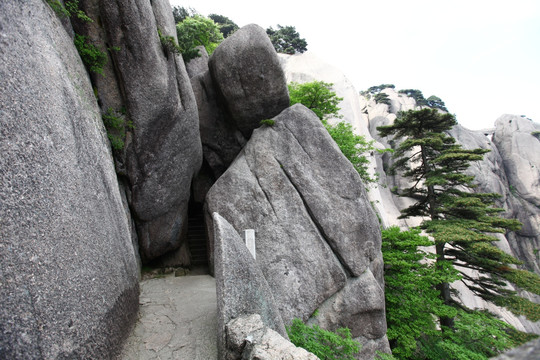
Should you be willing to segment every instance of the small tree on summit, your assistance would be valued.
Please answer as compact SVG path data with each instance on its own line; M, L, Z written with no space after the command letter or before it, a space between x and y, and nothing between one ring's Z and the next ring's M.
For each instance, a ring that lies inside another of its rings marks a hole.
M266 31L274 47L278 53L292 54L305 52L307 49L307 43L305 39L301 38L299 34L293 26L284 26L278 25L278 29L274 30L271 26Z
M214 14L210 14L208 17L214 21L218 26L224 38L226 38L231 35L237 30L239 29L239 26L230 19L227 17L220 15Z

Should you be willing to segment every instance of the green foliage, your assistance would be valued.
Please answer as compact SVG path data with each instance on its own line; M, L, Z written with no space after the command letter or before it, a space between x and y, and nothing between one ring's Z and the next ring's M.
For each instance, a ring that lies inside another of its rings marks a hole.
M540 140L540 131L534 131L530 134L533 136L539 140Z
M425 106L427 105L427 101L424 97L421 91L416 89L402 89L404 90L399 90L398 93L403 94L414 99L415 99L417 107L418 106Z
M226 38L231 35L237 30L239 29L238 25L232 21L232 20L227 17L220 15L214 14L210 14L208 17L214 21L219 27L221 33L222 33L224 38Z
M177 24L183 21L188 17L192 17L198 14L197 11L192 8L186 8L178 6L174 6L172 10L175 23L176 24Z
M307 43L305 39L301 38L299 34L293 26L285 26L277 25L279 29L275 30L271 27L267 28L266 32L270 39L275 49L279 53L292 54L305 52L307 49Z
M501 304L505 303L510 310L517 309L515 295L506 288L507 280L527 279L517 286L524 286L538 275L531 273L526 275L514 271L509 265L521 263L518 260L498 249L491 242L498 240L491 233L503 233L509 230L517 230L522 225L516 220L503 218L497 215L503 210L493 206L493 202L500 195L474 192L473 177L464 174L472 161L479 161L488 150L478 149L467 150L455 144L455 139L444 133L456 124L454 116L446 113L442 114L435 109L425 109L400 113L393 125L377 128L382 136L392 135L403 140L394 153L395 162L392 169L400 172L411 181L412 186L401 190L400 195L415 199L415 203L402 211L401 217L420 216L426 218L421 225L435 240L438 265L449 261L458 269L475 269L480 275L476 277L469 276L465 271L460 272L468 288L483 299ZM438 286L441 296L447 305L452 303L447 282L441 282ZM536 318L535 307L527 303L527 315ZM444 325L452 326L450 319L440 318ZM527 301L523 299L518 301L522 305Z
M472 311L458 310L453 331L444 331L435 337L424 337L419 340L419 352L414 359L433 359L480 360L486 360L508 349L519 345L525 341L535 337L534 335L522 333L485 311Z
M449 283L461 277L448 260L442 265L434 262L434 255L421 250L424 247L433 245L433 241L421 235L419 229L401 231L396 226L382 231L382 249L385 266L385 285L386 313L388 328L387 333L394 357L398 359L486 359L509 348L522 344L536 336L520 332L485 311L470 311L446 305L435 288L441 282ZM442 332L434 316L443 316L455 318L452 329L445 328Z
M426 106L435 109L439 109L448 112L444 102L437 96L433 95L426 99L425 98L420 90L414 89L405 89L398 92L404 94L415 99L417 106Z
M111 108L108 108L107 112L102 115L102 119L106 128L108 137L111 143L112 148L116 150L120 150L124 148L124 141L126 133L126 129L134 129L134 124L130 121L126 121L125 116L125 112L124 108L120 113Z
M391 105L391 101L389 97L386 93L379 92L374 96L374 100L376 103L380 103L384 104Z
M341 121L334 125L330 124L325 120L323 120L323 124L342 152L345 156L352 164L355 169L359 174L362 180L366 184L378 182L378 173L371 177L368 170L369 161L364 154L375 149L373 145L375 141L367 141L364 136L354 134L352 124Z
M84 64L88 67L89 71L94 72L99 74L103 74L103 68L107 62L107 54L99 49L94 45L90 43L88 37L79 34L75 34L74 41L75 46L79 53Z
M177 29L178 45L185 62L187 62L196 57L200 56L196 47L201 45L205 47L206 51L211 54L224 38L217 24L211 19L198 15L193 15L195 16L185 18L183 21L177 24Z
M91 18L87 16L85 12L79 9L79 0L67 0L64 5L58 0L47 0L47 2L52 9L61 17L75 17L85 22L94 22Z
M265 120L261 120L260 123L262 125L273 126L275 123L275 121L271 119L263 119Z
M433 245L433 242L426 237L420 235L420 229L412 229L408 231L402 231L397 227L392 227L382 231L382 249L385 268L385 284L386 316L388 327L387 335L391 345L394 356L399 359L413 359L418 347L417 341L423 336L437 337L439 333L434 316L456 316L456 310L452 307L445 305L443 300L439 298L439 292L434 287L441 282L451 282L459 279L457 271L448 264L444 266L435 266L434 256L419 248Z
M173 36L171 36L163 35L160 29L158 27L158 35L163 48L167 53L181 54L181 50Z
M370 94L374 94L372 95L379 93L383 90L387 88L395 89L395 85L393 84L381 84L381 85L369 87L367 91Z
M337 105L344 99L337 96L335 92L332 89L333 84L320 81L315 81L301 84L292 81L288 86L291 106L299 102L316 113L315 114L322 120L326 120L331 117L338 118L342 117L339 113L340 108Z
M448 112L448 110L446 107L444 102L438 97L434 95L431 95L426 101L426 105L432 108L435 108Z
M316 325L312 327L307 326L299 319L294 319L291 325L287 327L287 332L291 342L295 345L303 348L319 357L322 360L355 360L354 355L358 353L361 347L359 343L353 340L349 329L345 328L341 328L333 332L322 329Z
M375 183L378 179L378 174L372 177L368 171L369 161L364 154L369 151L375 150L373 145L374 141L367 141L363 136L354 134L353 129L351 124L344 122L339 122L334 125L330 124L326 119L333 118L341 118L338 105L343 99L337 96L332 89L333 84L320 81L316 81L302 84L292 82L288 85L291 105L298 103L302 104L313 111L321 120L328 131L342 152L353 165L362 179L364 183Z

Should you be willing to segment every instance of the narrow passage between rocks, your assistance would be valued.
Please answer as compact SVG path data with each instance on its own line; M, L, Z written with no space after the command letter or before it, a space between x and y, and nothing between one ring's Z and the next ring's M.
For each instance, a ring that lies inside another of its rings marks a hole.
M215 279L208 275L194 275L178 277L170 276L162 278L155 278L141 281L140 308L139 318L125 345L120 360L152 360L156 359L195 360L210 360L217 359L217 309Z

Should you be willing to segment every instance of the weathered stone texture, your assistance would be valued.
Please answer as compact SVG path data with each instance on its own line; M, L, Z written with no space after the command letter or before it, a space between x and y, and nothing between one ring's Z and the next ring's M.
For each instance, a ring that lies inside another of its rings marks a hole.
M223 97L228 114L245 137L249 137L253 129L257 128L261 120L274 117L289 105L288 91L283 71L281 67L275 50L264 29L257 25L253 24L243 27L222 42L214 52L209 61L209 66L211 74L219 94Z
M5 1L0 4L0 115L0 293L0 359L41 359L108 358L116 354L135 319L138 305L138 268L130 233L130 221L123 207L107 137L87 74L69 36L54 13L43 0Z
M261 315L263 323L286 338L287 336L283 322L275 305L273 295L262 273L252 256L248 251L237 231L223 218L217 213L213 213L215 252L215 271L218 305L218 347L221 359L240 359L241 351L228 343L226 332L226 326L229 321L243 315L256 313Z
M315 310L336 297L342 301L342 306L326 313L335 320L327 322L329 326L345 324L353 327L358 335L373 339L384 337L385 323L380 244L381 240L376 217L368 201L359 176L352 166L341 153L316 115L302 105L295 105L274 118L275 124L257 129L237 159L210 190L207 196L207 213L218 212L237 230L255 229L257 263L269 285L284 323L289 325L295 316L306 321ZM217 226L207 217L210 230Z
M265 325L258 314L249 314L230 321L227 325L226 331L229 342L229 346L237 350L236 357L229 358L232 360L238 359L253 360L316 360L320 358L304 349L295 346L285 338L275 331Z
M202 153L198 125L198 117L196 103L188 76L181 56L166 51L160 43L158 28L165 35L177 37L169 1L159 0L151 2L139 0L135 1L116 0L99 2L99 13L106 35L102 47L119 48L109 53L114 67L114 75L107 79L103 98L111 98L110 92L120 91L121 102L134 126L129 132L126 144L126 172L130 186L130 204L135 216L143 260L148 261L180 247L182 234L187 226L187 212L191 182L201 165ZM119 81L117 86L109 83Z

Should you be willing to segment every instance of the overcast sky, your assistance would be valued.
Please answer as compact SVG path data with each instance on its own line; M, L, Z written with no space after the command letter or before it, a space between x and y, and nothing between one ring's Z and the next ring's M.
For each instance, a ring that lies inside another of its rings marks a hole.
M450 1L420 0L368 0L299 1L291 0L252 1L230 0L170 0L172 6L192 7L205 17L211 13L227 16L240 26L255 23L261 26L292 25L308 43L308 49L327 62L341 69L359 91L384 83L392 83L399 89L420 89L425 96L437 95L445 102L449 111L456 115L459 123L471 129L491 127L499 116L506 113L526 116L540 123L540 0L454 0Z

